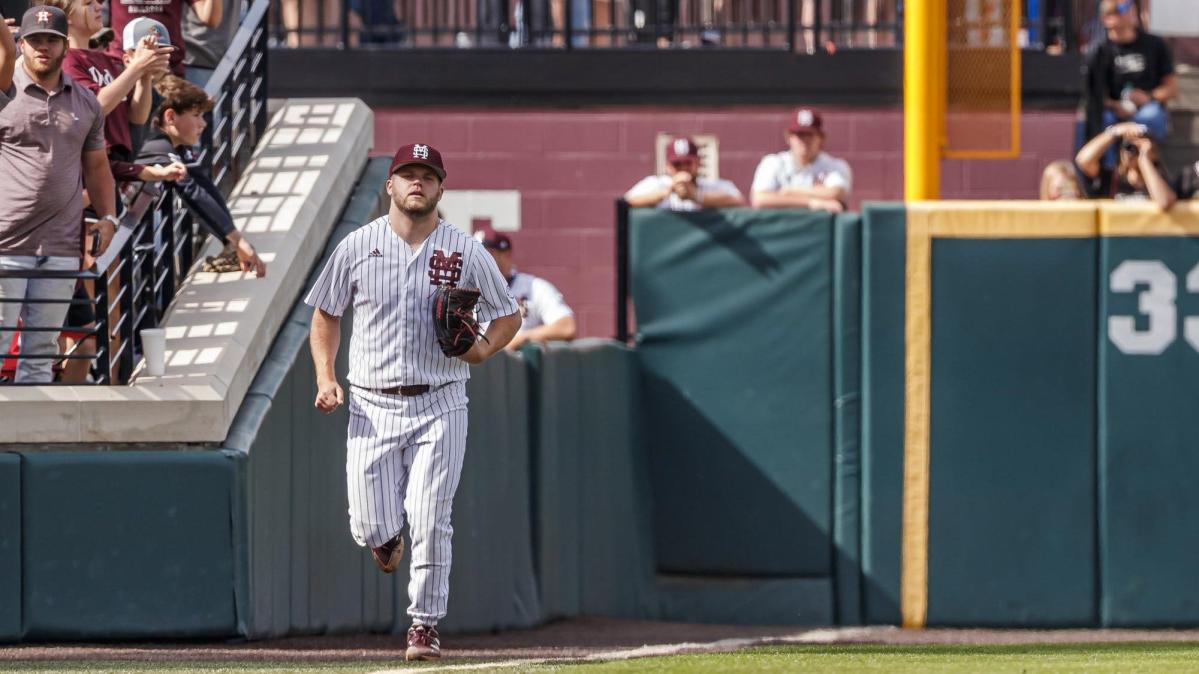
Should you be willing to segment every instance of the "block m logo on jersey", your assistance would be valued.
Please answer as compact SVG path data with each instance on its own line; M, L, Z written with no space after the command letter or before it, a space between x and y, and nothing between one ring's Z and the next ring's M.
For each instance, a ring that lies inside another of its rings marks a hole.
M456 287L461 278L463 261L461 252L455 252L447 256L443 250L435 250L429 262L429 274L431 285L448 285L452 287Z

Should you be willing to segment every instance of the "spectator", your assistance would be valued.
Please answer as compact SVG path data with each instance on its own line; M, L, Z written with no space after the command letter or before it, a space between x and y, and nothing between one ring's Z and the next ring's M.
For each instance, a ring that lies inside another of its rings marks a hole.
M15 41L15 34L16 28L14 19L4 17L3 13L0 13L0 94L6 93L12 85L12 80L18 57L18 52ZM0 103L0 108L4 104Z
M266 275L266 265L249 241L237 230L223 196L198 163L199 159L194 149L206 125L203 115L212 108L213 102L202 89L182 78L167 75L158 85L157 91L163 97L153 118L154 127L138 158L141 163L168 164L181 161L187 168L187 175L176 183L179 195L198 220L225 244L226 248L221 255L208 260L207 271L253 271L258 278Z
M1177 198L1162 169L1156 145L1145 126L1132 122L1124 122L1110 127L1087 143L1076 155L1075 162L1079 170L1086 179L1084 186L1089 198L1144 199L1150 200L1163 210L1168 209ZM1101 158L1115 145L1119 146L1118 160L1113 170L1102 166Z
M756 170L751 188L751 201L755 208L806 208L840 213L845 209L852 187L852 172L847 162L823 152L825 137L820 114L814 110L802 108L795 112L785 136L790 149L763 157Z
M84 244L81 184L87 188L100 221L89 227L89 248L97 254L106 249L116 230L115 191L105 152L102 110L96 96L63 73L62 66L68 47L68 22L65 14L58 7L36 6L25 12L21 22L22 57L5 89L0 92L0 185L0 269L27 271L78 271ZM19 317L26 327L61 327L69 305L60 301L72 298L76 279L48 278L0 278L0 297L28 303L0 302L0 325L10 330L0 334L0 343L7 344ZM17 382L49 382L52 377L52 359L22 359L15 374ZM33 355L56 353L56 332L26 331L22 337L21 352ZM14 53L10 34L0 30L0 84L6 84L4 74Z
M223 8L221 20L217 26L211 27L192 13L188 13L184 16L183 37L185 48L184 62L186 79L204 88L226 52L240 26L244 10L243 0L222 0Z
M1179 199L1193 199L1196 193L1199 192L1199 160L1184 167L1180 172L1172 187Z
M1093 53L1088 65L1096 95L1102 99L1102 124L1105 129L1120 121L1131 121L1145 125L1154 140L1161 141L1166 137L1168 116L1165 105L1177 96L1177 80L1169 47L1162 39L1140 29L1133 0L1101 0L1100 11L1107 38ZM1108 165L1114 161L1114 155L1109 155Z
M512 243L507 235L488 230L475 231L475 237L489 252L495 260L502 275L507 279L511 293L517 301L523 322L520 329L506 348L510 350L518 350L525 342L568 341L576 337L576 324L572 310L564 301L562 294L548 281L529 274L518 272L512 260Z
M105 116L105 137L111 172L117 182L177 180L186 172L182 164L160 167L148 167L133 163L135 153L131 125L142 126L148 121L153 95L153 77L167 73L170 44L156 43L156 35L148 35L134 42L137 47L127 54L128 67L104 51L88 48L89 38L100 29L100 0L46 0L46 4L62 9L67 16L69 29L69 48L62 70L76 82L96 95ZM127 28L135 27L141 21L156 23L149 20L139 20L128 24ZM160 36L165 40L166 34L163 28Z
M114 32L114 39L109 45L109 53L119 60L125 51L125 27L136 19L144 17L160 22L166 29L169 44L175 48L170 57L171 73L181 77L185 75L184 60L186 55L183 36L183 18L189 5L205 26L212 28L220 27L223 17L223 0L115 0L110 6L111 26Z
M673 43L679 11L679 0L631 0L629 7L631 24L634 29L637 42L654 43L661 48L669 47Z
M1077 170L1072 162L1065 160L1057 160L1047 165L1042 174L1040 186L1040 200L1076 200L1084 197L1083 191L1078 181Z
M703 177L699 175L700 163L699 148L690 138L676 137L667 145L667 174L647 176L630 189L623 198L631 207L651 207L679 211L692 211L701 209L744 206L744 197L731 181Z

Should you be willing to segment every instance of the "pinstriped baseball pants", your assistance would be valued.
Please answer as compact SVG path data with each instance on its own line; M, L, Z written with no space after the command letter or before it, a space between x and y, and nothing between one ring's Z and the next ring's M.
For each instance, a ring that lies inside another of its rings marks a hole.
M455 382L417 397L383 394L354 387L350 387L347 453L347 480L350 529L355 540L360 546L378 547L400 533L406 518L409 525L411 570L408 591L411 602L408 612L414 621L433 625L446 615L452 554L451 504L458 485L464 458L468 415L464 382Z

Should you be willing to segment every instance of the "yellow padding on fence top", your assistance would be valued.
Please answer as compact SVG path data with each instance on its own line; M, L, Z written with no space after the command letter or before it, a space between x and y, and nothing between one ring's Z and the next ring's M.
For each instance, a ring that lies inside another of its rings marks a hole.
M1179 202L1166 213L1149 204L1142 202L1099 202L1098 215L1100 235L1117 237L1154 236L1199 236L1199 204L1188 200Z
M927 221L928 235L935 238L1079 238L1098 236L1097 202L1078 201L1074 202L1010 201L939 201L910 203L908 209L909 229L914 217Z

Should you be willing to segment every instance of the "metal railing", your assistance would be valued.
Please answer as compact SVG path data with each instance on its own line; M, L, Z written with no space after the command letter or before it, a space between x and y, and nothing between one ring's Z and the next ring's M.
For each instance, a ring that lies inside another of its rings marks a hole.
M48 300L0 299L0 302L89 304L95 307L94 326L69 328L77 336L95 336L95 354L82 353L83 338L65 353L23 353L6 355L10 360L49 359L58 363L91 358L91 384L128 384L140 355L140 329L158 326L184 278L191 269L206 238L171 184L133 183L122 190L123 213L115 237L91 269L80 271L0 271L0 278L73 278L94 286L94 299ZM205 88L214 103L201 144L200 163L226 197L242 174L267 124L267 23L269 0L256 0L244 15L241 26ZM20 326L20 332L61 332L62 326ZM6 354L11 332L0 332Z
M844 49L901 47L904 0L273 0L270 21L272 40L277 46L355 48L489 48L506 47L561 49L594 48L774 48L806 53ZM1023 38L1028 47L1063 52L1084 43L1095 20L1096 0L1021 0L1024 23ZM967 13L979 13L982 22L1001 0L954 0L967 4Z

